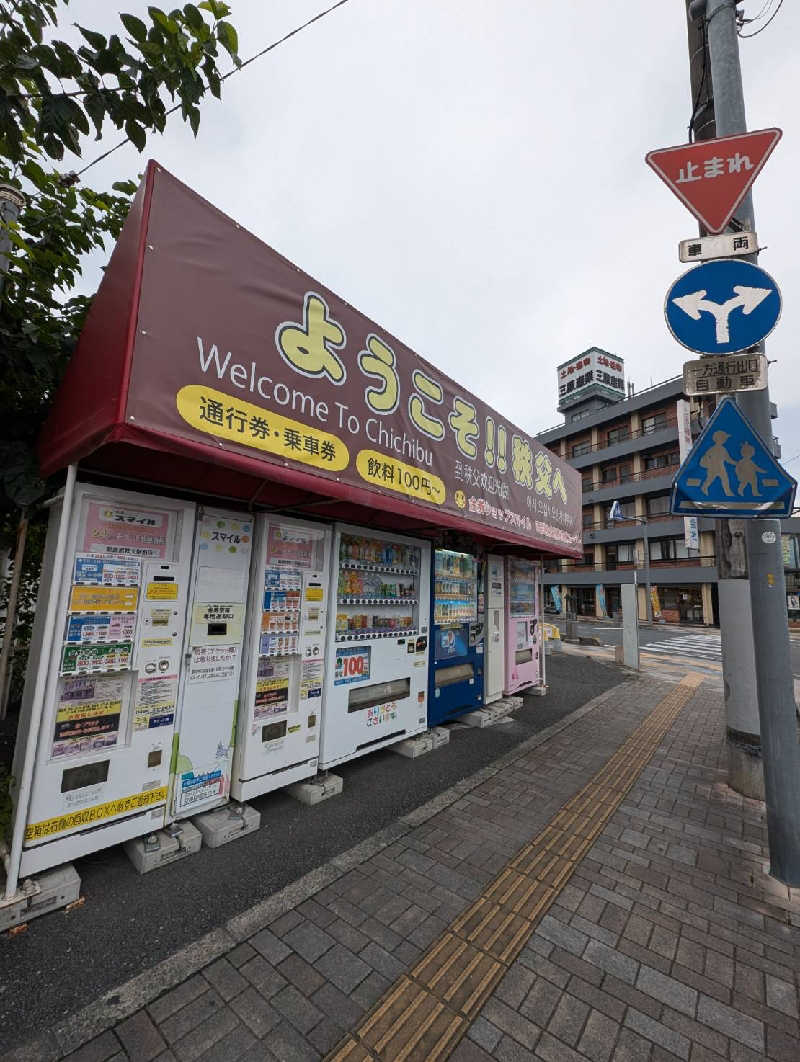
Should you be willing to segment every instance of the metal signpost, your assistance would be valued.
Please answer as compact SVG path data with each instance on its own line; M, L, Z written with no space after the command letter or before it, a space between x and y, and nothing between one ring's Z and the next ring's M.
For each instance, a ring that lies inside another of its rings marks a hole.
M708 261L687 271L669 289L665 302L665 314L668 326L675 339L690 350L706 354L730 354L749 349L764 340L774 328L780 318L781 296L776 283L768 273L751 263L738 259Z
M676 478L674 499L680 513L679 490L695 491L694 500L715 504L719 516L742 517L745 510L732 510L731 500L751 505L754 511L747 528L750 599L770 856L770 873L789 886L800 886L800 761L787 618L780 521L774 517L793 501L794 483L773 459L771 448L772 431L768 388L741 391L737 402L748 419L730 423L734 435L724 429L733 401L725 398L715 428L704 434ZM730 221L736 232L756 232L750 186L782 134L777 128L747 134L739 54L736 2L695 0L688 7L690 19L703 19L708 50L717 138L649 154L647 162L710 233L722 233ZM754 265L754 252L749 259L713 260L680 278L667 296L666 312L669 328L681 344L700 353L719 355L745 350L762 354L761 343L778 321L781 297L773 280ZM696 460L695 485L688 484L686 470Z
M683 368L684 394L693 397L716 393L720 394L743 391L760 390L767 387L767 359L765 355L756 353L747 353L734 356L720 357L709 356L698 360L685 362Z

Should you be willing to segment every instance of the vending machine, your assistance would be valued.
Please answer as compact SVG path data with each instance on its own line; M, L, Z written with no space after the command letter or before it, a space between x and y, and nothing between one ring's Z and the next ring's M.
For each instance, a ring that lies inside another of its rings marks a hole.
M541 618L539 614L539 567L534 561L510 556L506 558L506 661L504 693L508 695L538 683L540 679L541 633Z
M240 671L254 519L249 514L201 508L198 512L192 560L188 619L178 721L178 732L170 817L180 819L217 807L229 798Z
M432 641L430 660L428 722L431 726L483 705L484 667L483 622L478 613L479 576L480 564L476 555L437 548L434 552L434 568L432 584Z
M335 525L330 594L336 609L336 621L329 632L325 676L319 766L325 769L427 729L427 667L428 663L430 548L424 541L345 525Z
M317 772L325 660L325 644L330 586L331 529L322 525L273 515L257 517L254 542L248 618L242 673L238 727L231 792L234 798L241 801L311 776Z
M195 505L166 498L77 483L67 532L65 561L60 581L54 586L54 558L63 501L57 498L51 510L17 749L23 749L32 714L38 651L44 640L47 594L57 594L55 621L20 870L25 876L158 829L165 821L184 629Z
M497 555L488 555L486 561L486 611L484 704L489 704L501 697L505 683L505 626L506 622L505 609L505 559Z

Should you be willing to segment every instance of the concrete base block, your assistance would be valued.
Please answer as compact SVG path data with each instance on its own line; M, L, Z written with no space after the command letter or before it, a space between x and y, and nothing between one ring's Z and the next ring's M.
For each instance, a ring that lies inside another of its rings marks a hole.
M203 842L207 847L215 848L240 838L258 829L260 825L260 813L249 805L232 801L223 807L195 816L191 821L201 834Z
M307 781L295 783L286 787L286 792L294 798L305 805L312 806L341 793L343 789L343 781L342 777L329 772L324 772Z
M523 700L521 696L507 696L489 705L475 711L467 713L459 717L458 721L472 727L483 728L494 725L511 714L522 706Z
M547 684L538 684L525 691L526 695L543 697L548 695L549 687Z
M759 749L733 742L729 738L727 742L728 754L728 785L736 792L748 798L765 801L765 790L763 760Z
M33 919L54 910L65 907L79 899L80 891L80 878L73 864L69 863L43 872L22 882L15 897L7 903L0 901L0 931L5 931L27 923Z
M413 759L433 751L449 743L450 737L450 731L444 727L434 727L429 730L412 738L406 739L390 746L389 750L401 756Z
M126 854L139 874L144 874L175 862L199 851L202 843L201 832L189 821L183 821L169 826L145 837L134 838L123 845Z

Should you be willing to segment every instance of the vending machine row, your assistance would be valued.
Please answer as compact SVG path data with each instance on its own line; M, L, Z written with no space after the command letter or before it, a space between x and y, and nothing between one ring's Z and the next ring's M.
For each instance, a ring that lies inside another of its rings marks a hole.
M65 562L60 583L51 587L62 499L53 502L42 573L42 594L55 593L56 623L48 665L20 870L27 876L120 842L128 842L216 814L231 799L245 801L421 732L433 725L535 681L540 656L537 567L527 561L435 549L423 540L341 524L332 526L271 514L251 515L145 494L78 483L67 527ZM25 730L33 717L33 682L48 609L39 607L36 614L17 750L25 747Z

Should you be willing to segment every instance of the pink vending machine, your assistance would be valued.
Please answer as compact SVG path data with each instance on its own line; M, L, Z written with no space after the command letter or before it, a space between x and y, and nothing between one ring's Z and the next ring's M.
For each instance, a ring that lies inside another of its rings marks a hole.
M539 614L538 567L534 561L508 555L506 559L506 584L505 613L506 619L505 642L506 653L504 694L508 695L540 683L540 636L541 619Z

